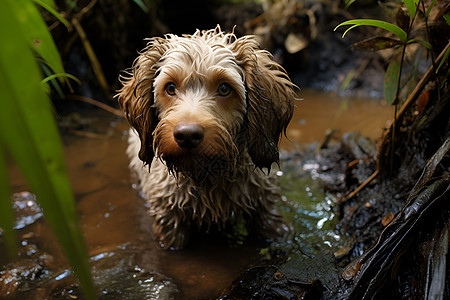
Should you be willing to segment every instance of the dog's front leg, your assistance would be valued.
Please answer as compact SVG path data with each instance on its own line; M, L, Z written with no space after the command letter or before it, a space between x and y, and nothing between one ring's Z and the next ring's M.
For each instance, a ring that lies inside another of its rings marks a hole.
M175 211L171 210L172 211L164 211L154 214L154 219L152 227L154 237L160 244L163 248L167 249L178 250L184 248L188 242L190 234L190 229L188 225L184 222L182 217Z

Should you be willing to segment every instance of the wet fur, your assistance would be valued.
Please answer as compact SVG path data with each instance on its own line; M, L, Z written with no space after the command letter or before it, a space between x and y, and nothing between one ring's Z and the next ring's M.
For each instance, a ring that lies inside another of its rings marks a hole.
M273 205L280 199L280 189L274 178L263 173L262 168L269 169L274 162L278 163L278 140L292 117L294 94L294 87L283 68L272 60L269 53L260 49L254 38L250 36L237 38L231 33L223 33L219 27L213 30L197 32L192 35L177 36L170 34L162 38L153 38L135 61L130 71L120 78L123 86L118 95L118 101L133 129L130 133L128 154L131 159L131 167L138 175L141 187L151 206L149 212L154 217L153 230L154 236L164 248L181 248L185 246L192 230L204 226L217 225L222 228L233 214L242 213L249 222L262 236L270 238L286 234L289 230ZM188 151L179 147L173 137L174 127L181 122L199 123L205 130L204 140L194 149ZM228 97L220 97L216 88L222 83L230 84L232 91ZM164 89L168 82L172 82L177 86L176 95L168 95Z

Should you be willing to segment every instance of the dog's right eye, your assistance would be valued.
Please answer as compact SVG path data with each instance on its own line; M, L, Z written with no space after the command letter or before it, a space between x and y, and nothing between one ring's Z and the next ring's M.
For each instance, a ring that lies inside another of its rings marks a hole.
M175 95L176 91L176 85L172 82L166 84L165 89L166 93L171 96Z
M219 85L218 90L218 94L223 97L225 97L229 95L231 93L232 89L230 85L226 83L223 83Z

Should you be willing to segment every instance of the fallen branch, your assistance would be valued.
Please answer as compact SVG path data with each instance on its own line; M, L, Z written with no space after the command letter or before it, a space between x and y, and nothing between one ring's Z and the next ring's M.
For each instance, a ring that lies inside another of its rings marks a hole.
M66 98L72 100L76 100L88 103L98 107L108 112L120 117L123 117L123 115L122 111L116 109L110 106L103 103L87 97L78 95L66 95Z
M450 46L450 41L445 48L441 52L433 65L431 65L427 71L421 79L416 85L414 89L406 100L401 107L396 115L397 123L400 124L404 114L416 100L429 80L431 75L435 73L435 66L439 64L444 57ZM385 153L385 149L389 146L388 138L392 135L394 128L394 123L392 123L387 130L380 145L379 155L378 156L378 165L377 169L379 170L381 169L380 162L380 154Z

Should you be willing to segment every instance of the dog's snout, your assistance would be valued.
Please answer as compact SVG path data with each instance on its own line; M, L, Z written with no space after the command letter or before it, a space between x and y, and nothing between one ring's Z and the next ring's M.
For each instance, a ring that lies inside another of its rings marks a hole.
M174 138L176 142L181 148L192 149L196 147L203 141L204 137L204 129L201 125L194 123L181 123L176 125L173 131Z

